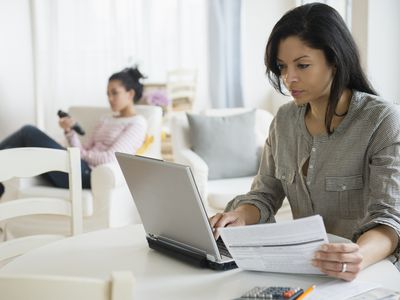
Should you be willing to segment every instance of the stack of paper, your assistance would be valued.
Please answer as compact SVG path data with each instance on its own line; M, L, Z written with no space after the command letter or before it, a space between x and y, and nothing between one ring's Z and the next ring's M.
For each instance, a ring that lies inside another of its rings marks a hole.
M240 227L231 227L219 228L222 239L239 267L246 270L288 273L321 274L320 270L312 265L311 262L315 252L321 245L328 242L326 231L321 216L317 215L309 217L290 221L277 223L253 225Z

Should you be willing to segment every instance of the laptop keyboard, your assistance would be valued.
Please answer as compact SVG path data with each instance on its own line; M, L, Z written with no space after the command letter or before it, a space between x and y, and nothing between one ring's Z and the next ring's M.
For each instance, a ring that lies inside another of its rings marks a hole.
M219 237L216 241L218 249L219 249L220 255L226 256L227 257L232 258L232 257L225 245L221 237Z

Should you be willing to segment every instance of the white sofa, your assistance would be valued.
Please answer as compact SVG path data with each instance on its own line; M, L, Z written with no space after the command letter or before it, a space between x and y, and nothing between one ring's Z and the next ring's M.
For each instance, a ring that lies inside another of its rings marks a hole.
M117 163L109 163L98 166L93 169L91 179L92 190L83 189L82 198L84 221L83 225L84 231L89 231L104 228L122 226L133 223L141 223L141 221L121 171ZM19 197L45 196L53 197L51 196L68 198L68 190L49 186L38 178L33 181L17 180L11 180L4 183L6 190L2 198L2 202ZM161 158L161 137L162 109L156 106L142 105L136 105L135 107L138 114L143 115L148 122L148 135L153 136L154 140L147 151L142 155L157 158ZM24 235L27 230L33 233L41 231L44 226L50 233L67 231L69 225L67 221L58 217L48 216L40 216L41 220L38 225L31 224L27 218L22 222L16 221L7 227L7 233L11 236L17 236ZM95 125L100 118L102 116L111 114L109 107L81 107L71 107L69 113L74 119L78 121L85 130L86 134L82 139L86 139L91 133Z
M212 180L208 180L208 167L205 161L191 149L189 134L189 124L185 113L177 113L172 117L171 124L171 133L174 161L183 164L190 166L195 178L199 190L203 199L207 199L204 203L210 214L223 210L228 201L232 200L236 195L243 194L249 191L254 176L246 177ZM257 142L260 147L264 145L273 116L266 110L256 109L256 124L255 129L257 138ZM228 109L213 109L205 111L201 113L208 116L226 116L245 112L250 110L245 108L230 108Z

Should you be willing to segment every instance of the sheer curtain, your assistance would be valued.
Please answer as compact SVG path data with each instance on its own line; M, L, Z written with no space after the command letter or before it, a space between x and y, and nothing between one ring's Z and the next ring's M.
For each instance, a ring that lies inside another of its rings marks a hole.
M242 85L241 54L241 0L208 0L209 22L208 26L209 36L209 50L210 56L209 60L210 82L210 98L212 107L218 108L243 106Z
M198 90L207 95L207 85L205 79L207 60L206 29L206 19L205 4L203 0L31 0L32 33L34 50L35 90L38 125L51 133L58 131L56 113L57 109L65 109L73 105L107 105L106 89L108 77L113 73L137 63L143 73L148 76L147 82L165 82L166 72L171 69L182 68L198 69L199 75Z

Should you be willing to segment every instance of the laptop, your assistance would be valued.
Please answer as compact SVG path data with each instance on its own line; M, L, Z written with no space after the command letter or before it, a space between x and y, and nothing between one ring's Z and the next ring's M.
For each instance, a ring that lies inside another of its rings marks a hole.
M116 157L142 220L149 247L166 254L198 266L219 270L229 270L237 267L227 250L219 238L218 242L214 239L211 226L192 173L188 166L178 164L156 159L116 152Z

